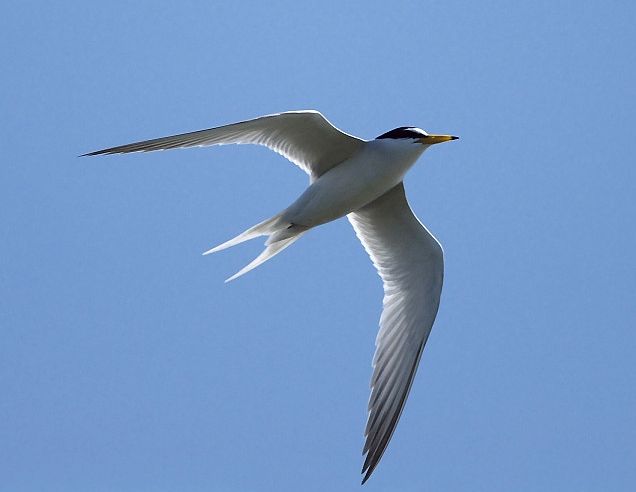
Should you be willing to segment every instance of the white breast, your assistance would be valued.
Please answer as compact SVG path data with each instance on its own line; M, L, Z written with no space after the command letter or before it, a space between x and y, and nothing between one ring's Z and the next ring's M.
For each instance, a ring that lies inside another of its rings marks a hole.
M381 139L365 142L364 147L351 158L336 166L318 178L307 189L284 213L284 219L295 224L311 227L334 220L360 208L379 197L402 181L405 174L427 147L408 140Z

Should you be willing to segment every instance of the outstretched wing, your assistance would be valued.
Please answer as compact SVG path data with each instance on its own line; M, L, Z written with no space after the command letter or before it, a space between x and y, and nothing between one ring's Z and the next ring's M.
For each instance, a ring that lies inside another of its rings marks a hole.
M280 113L214 128L133 143L92 152L83 155L91 156L95 155L151 151L187 147L232 144L250 144L263 145L282 155L301 168L314 179L341 162L348 158L358 150L364 141L341 131L335 127L318 111L308 110Z
M441 246L414 215L407 202L403 186L401 182L390 191L361 209L348 215L350 221L383 281L384 291L383 307L373 364L368 420L365 432L366 439L363 453L367 455L361 472L365 474L363 483L368 479L380 460L396 427L414 378L421 354L430 332L438 309L443 279L443 254Z

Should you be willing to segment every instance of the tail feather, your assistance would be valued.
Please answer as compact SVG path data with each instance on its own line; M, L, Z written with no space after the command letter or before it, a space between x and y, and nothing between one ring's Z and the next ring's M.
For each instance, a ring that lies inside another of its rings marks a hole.
M282 219L282 213L281 213L250 228L244 232L233 238L203 253L205 255L220 251L257 237L262 236L268 236L268 240L265 242L266 247L258 257L234 275L227 279L226 282L231 281L247 273L279 253L301 237L308 229L307 227L299 226L290 223Z
M258 224L252 227L235 237L211 249L204 252L203 255L207 255L213 253L226 249L241 243L260 236L270 235L281 228L284 224L280 214L277 215Z
M292 237L278 241L268 246L250 263L232 276L225 280L226 283L231 281L247 273L273 257L292 244L301 237L303 233L300 233Z
M296 237L300 234L307 231L309 228L305 226L300 226L295 224L291 224L286 227L281 228L277 230L270 234L264 245L268 246L272 245L280 241L286 240L290 238Z

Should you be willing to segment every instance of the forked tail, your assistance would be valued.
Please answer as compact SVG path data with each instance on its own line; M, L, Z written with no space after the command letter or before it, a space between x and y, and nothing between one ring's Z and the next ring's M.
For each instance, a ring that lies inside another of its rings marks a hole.
M227 279L226 282L233 280L247 273L279 253L301 237L308 229L307 227L299 226L284 220L281 213L254 226L248 229L234 238L219 245L203 253L205 255L220 251L257 237L262 236L268 236L266 243L266 247L258 257L234 275Z

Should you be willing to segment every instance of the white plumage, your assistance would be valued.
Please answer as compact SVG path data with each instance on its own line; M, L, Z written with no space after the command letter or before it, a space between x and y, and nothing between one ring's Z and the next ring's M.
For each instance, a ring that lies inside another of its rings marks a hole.
M383 281L384 299L374 359L368 420L365 433L363 483L367 480L379 462L395 429L411 387L418 363L438 310L443 279L443 254L441 246L414 215L407 202L402 181L407 171L430 145L458 138L447 135L429 135L418 128L400 127L369 142L347 134L332 126L318 111L294 111L276 114L215 128L139 142L93 152L85 155L143 152L184 147L232 144L261 144L286 157L309 175L311 184L288 208L206 253L219 251L259 236L267 236L266 248L256 259L228 280L241 276L285 249L312 228L346 215Z

